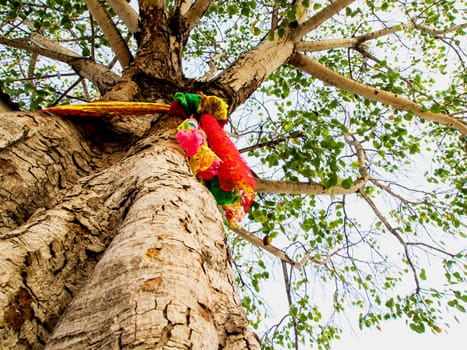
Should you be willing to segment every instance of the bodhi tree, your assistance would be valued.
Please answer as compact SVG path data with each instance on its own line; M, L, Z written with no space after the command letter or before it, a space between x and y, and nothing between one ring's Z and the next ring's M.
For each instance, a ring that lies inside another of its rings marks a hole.
M309 347L328 348L349 319L361 327L380 327L386 319L404 319L415 332L445 332L445 313L464 312L467 295L465 290L466 104L465 1L344 1L247 1L73 0L4 1L0 1L2 111L0 151L0 250L0 344L2 349L112 349L116 348L187 349L268 349ZM213 148L217 162L210 178L194 170L198 164L176 140L177 128L189 116L187 130L195 130L200 147ZM214 187L232 154L238 155L221 128L221 124L252 170L251 174L239 157L230 175L247 176L257 194L246 196L246 189ZM229 119L208 124L224 135L220 148L210 134L204 116L219 117L206 101L211 97ZM250 209L241 223L227 208L236 199Z

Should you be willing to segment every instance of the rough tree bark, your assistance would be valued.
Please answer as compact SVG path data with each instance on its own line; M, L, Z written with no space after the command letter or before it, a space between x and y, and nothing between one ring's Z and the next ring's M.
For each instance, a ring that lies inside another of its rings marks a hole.
M236 290L225 239L222 217L212 196L194 176L174 138L179 119L159 116L71 119L37 113L4 114L3 133L0 145L1 216L0 305L0 348L17 349L61 349L154 348L161 349L259 349L259 340L250 330ZM176 91L197 91L227 97L235 102L233 109L248 96L235 96L240 91L229 91L228 82L199 83L183 78L180 55L189 30L208 7L208 2L188 11L189 22L178 30L171 29L163 1L139 1L140 27L138 52L120 80L96 78L96 82L107 100L169 102ZM229 69L227 76L242 85L250 80L243 67ZM59 53L49 42L40 54ZM72 65L77 58L72 55L63 61ZM185 23L184 13L175 14L180 23ZM269 72L261 72L258 81L263 81ZM112 86L99 84L104 80ZM292 45L286 46L290 55ZM22 42L14 42L27 49Z
M181 120L149 117L155 121L145 136L128 148L125 144L129 142L112 133L97 120L76 124L55 116L36 113L8 113L1 116L10 123L2 123L4 131L1 145L2 197L6 199L2 204L2 233L0 244L2 252L0 286L0 343L2 349L63 349L143 348L216 349L257 349L259 343L255 335L250 331L235 288L221 216L211 195L192 174L174 138L175 127Z

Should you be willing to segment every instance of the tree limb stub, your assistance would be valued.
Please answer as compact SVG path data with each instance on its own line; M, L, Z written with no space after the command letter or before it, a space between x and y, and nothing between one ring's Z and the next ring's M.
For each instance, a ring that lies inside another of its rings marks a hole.
M289 63L301 69L305 72L327 83L336 87L353 93L360 96L392 106L399 109L411 112L423 119L440 123L457 130L467 137L467 124L461 120L446 114L438 113L434 113L426 110L421 106L414 102L402 96L363 84L343 76L330 69L313 59L302 54L296 53L289 59Z

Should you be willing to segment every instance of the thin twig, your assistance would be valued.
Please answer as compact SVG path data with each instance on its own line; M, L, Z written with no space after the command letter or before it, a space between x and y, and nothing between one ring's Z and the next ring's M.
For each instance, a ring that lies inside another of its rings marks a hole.
M293 301L292 302L291 286L288 274L288 271L286 262L282 261L282 269L287 298L289 306L289 310L292 305ZM298 335L298 331L297 322L296 316L291 314L293 327L294 331L294 336L295 350L299 349Z
M364 190L360 190L359 192L362 197L368 204L371 208L375 214L384 225L389 232L396 238L403 247L405 257L412 271L416 287L416 293L418 294L420 290L420 284L415 266L410 256L408 249L408 245L403 239L398 232L397 228L392 227L392 226L383 214L379 210L376 205L371 199L365 192Z
M259 238L252 233L245 230L239 227L229 227L230 229L242 238L246 240L256 246L270 253L280 259L282 262L287 263L298 270L301 270L308 261L312 262L319 265L327 265L335 255L339 252L344 249L344 247L340 248L329 254L325 258L321 260L313 256L308 251L305 255L300 261L296 261L289 257L285 252L278 248L270 244L266 245L264 244L262 239Z

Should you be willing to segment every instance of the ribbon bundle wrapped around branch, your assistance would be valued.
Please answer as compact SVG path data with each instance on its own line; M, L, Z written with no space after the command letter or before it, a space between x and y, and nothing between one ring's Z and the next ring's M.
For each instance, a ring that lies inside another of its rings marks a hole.
M188 159L194 174L205 181L206 185L214 196L217 202L223 209L230 225L235 226L241 221L250 208L254 200L256 183L251 171L233 143L224 132L223 128L227 121L227 104L221 99L215 96L207 96L200 93L194 94L177 92L174 97L174 101L170 105L158 103L107 101L99 101L83 104L52 107L42 110L62 115L93 116L129 115L166 112L170 115L174 115L186 118L179 126L176 138Z

